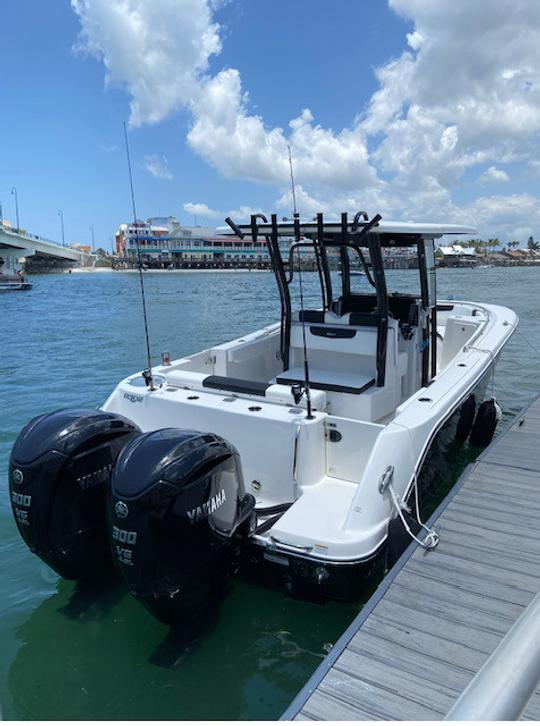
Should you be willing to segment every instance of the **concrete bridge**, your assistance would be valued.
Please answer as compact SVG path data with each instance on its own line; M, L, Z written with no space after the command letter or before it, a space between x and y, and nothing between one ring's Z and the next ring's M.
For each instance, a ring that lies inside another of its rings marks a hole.
M24 230L19 230L4 226L0 221L0 255L4 260L3 272L10 274L14 272L18 267L17 263L19 259L33 257L42 259L44 263L64 262L66 266L72 266L76 264L85 265L88 261L88 254L68 246L30 234Z

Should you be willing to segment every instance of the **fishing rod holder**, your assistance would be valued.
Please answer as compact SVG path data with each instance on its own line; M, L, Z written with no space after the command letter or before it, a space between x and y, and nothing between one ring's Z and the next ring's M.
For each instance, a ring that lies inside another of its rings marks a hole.
M299 404L303 396L306 391L305 386L303 386L299 383L294 383L291 387L291 392L295 405Z
M141 374L144 380L146 387L150 389L151 390L155 390L153 375L151 369L147 368L142 371Z

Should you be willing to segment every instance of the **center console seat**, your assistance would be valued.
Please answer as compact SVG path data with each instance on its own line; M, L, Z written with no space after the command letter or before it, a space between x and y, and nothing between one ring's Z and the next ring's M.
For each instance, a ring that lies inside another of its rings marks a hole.
M389 319L386 359L386 378L384 387L376 387L377 368L376 361L378 315L372 311L352 311L339 315L332 311L306 311L295 314L292 321L288 369L277 375L275 380L277 384L288 385L304 382L303 325L305 331L311 388L325 391L331 414L369 421L376 421L390 414L399 403L401 392L401 378L407 369L407 354L398 354L397 347L398 321Z

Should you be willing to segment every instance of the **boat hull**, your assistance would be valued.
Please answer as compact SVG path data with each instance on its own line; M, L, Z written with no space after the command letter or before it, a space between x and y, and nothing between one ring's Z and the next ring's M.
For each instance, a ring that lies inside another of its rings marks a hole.
M32 289L32 284L27 282L0 282L0 292L20 291Z
M380 547L366 559L350 562L336 562L322 561L305 555L279 551L252 541L243 554L241 569L248 577L257 577L270 580L298 596L324 600L355 601L360 599L376 585L387 568L392 565L411 540L402 527L396 526L390 543L388 537ZM426 451L417 476L421 515L424 522L455 484L460 473L478 451L465 441L458 439L457 434L464 411L464 403L471 395L475 397L475 409L484 399L488 383L492 374L492 364L484 373L482 377L447 418L441 422ZM408 498L408 503L414 512L414 501L412 491ZM415 522L410 521L413 532Z

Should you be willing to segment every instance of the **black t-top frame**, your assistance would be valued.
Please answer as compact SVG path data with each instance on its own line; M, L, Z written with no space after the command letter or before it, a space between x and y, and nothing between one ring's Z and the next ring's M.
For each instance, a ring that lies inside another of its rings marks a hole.
M290 236L291 229L280 228L276 214L272 214L269 222L263 214L252 215L250 225L237 225L228 217L226 221L234 232L240 237L250 234L255 243L261 235L265 238L280 297L281 309L280 354L284 370L289 369L289 356L292 316L290 286L294 276L294 252L301 248L313 249L321 291L322 311L331 310L340 315L350 311L362 317L366 324L377 327L376 364L376 387L384 387L386 372L386 356L389 313L389 299L386 283L382 247L417 247L420 281L420 294L418 301L424 313L423 318L421 347L422 351L422 385L427 385L436 371L436 305L430 306L428 291L428 272L423 238L421 234L407 233L393 234L377 232L377 227L382 215L377 214L370 220L365 212L358 212L350 222L347 213L342 213L340 222L325 223L321 212L311 222L300 222L298 213L294 215L292 230L295 240L289 250L289 258L285 264L279 243L279 236ZM374 297L351 293L351 274L348 249L355 250L366 277L374 288L375 305L373 309L364 311L366 300ZM327 252L331 248L338 249L341 262L341 295L335 298L333 289ZM366 263L362 248L369 250L370 266Z

